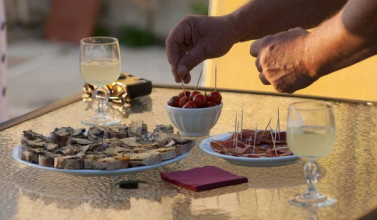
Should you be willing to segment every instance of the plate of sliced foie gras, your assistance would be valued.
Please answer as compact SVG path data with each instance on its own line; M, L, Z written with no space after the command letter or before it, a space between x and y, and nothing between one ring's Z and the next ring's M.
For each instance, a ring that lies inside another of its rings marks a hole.
M141 121L134 121L127 125L122 125L94 126L87 129L83 128L76 129L68 127L55 128L49 135L43 135L31 130L23 131L20 145L16 146L12 152L13 158L23 164L36 168L52 171L61 172L74 175L91 176L107 176L127 174L143 171L167 165L183 159L195 145L195 140L184 138L174 132L172 125L157 125L153 132L148 132L147 125Z

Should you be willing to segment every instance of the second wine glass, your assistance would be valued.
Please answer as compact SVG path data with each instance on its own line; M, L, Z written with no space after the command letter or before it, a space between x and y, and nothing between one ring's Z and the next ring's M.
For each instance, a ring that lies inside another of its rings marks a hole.
M82 123L86 125L107 125L119 123L120 119L109 116L105 110L106 103L108 102L109 96L109 91L106 87L106 85L110 84L119 78L121 71L121 61L119 43L117 39L112 37L89 37L81 40L80 49L80 71L82 79L87 83L92 85L96 88L93 94L93 100L97 101L98 105L97 113L93 116L87 119L82 120Z
M294 154L306 160L304 167L304 175L305 175L308 187L304 194L295 196L288 201L293 204L301 206L315 206L317 207L335 204L336 200L319 193L316 186L319 173L319 165L315 160L329 154L334 148L336 136L335 133L335 124L332 104L325 102L298 102L290 105L288 109L287 138L288 147Z

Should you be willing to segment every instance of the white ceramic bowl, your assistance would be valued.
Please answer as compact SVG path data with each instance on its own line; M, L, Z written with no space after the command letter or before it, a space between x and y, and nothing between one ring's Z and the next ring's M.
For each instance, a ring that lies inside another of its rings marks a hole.
M170 120L172 123L179 131L183 136L194 137L198 137L205 136L209 135L210 130L214 127L218 120L223 106L223 102L219 105L213 107L203 108L178 108L169 106L166 102L166 110Z

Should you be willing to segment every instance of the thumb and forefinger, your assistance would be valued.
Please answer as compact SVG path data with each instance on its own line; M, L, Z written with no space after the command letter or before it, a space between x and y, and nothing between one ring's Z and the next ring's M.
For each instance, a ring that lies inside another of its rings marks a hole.
M184 83L188 84L191 80L191 76L190 71L199 64L205 60L205 55L204 57L203 49L200 45L200 43L196 45L187 53L179 60L177 67L177 75L183 78L184 82Z
M200 44L200 42L195 45L187 52L188 49L186 45L193 42L186 42L188 37L187 36L185 40L185 35L191 36L186 33L179 28L175 28L169 35L166 41L166 47L168 60L171 67L172 72L176 82L181 82L182 78L185 84L190 83L191 79L190 71L196 66L200 63L205 60L205 55L204 57L203 49ZM191 41L191 39L188 40Z

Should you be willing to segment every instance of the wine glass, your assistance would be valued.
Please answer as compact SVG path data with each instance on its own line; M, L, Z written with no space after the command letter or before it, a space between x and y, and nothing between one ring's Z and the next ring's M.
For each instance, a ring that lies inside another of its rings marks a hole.
M336 200L321 194L317 190L316 185L319 172L319 166L315 159L323 157L329 154L334 148L336 136L335 133L335 124L332 104L325 102L297 102L289 105L288 112L287 135L288 148L296 155L302 158L306 159L304 167L304 173L308 187L304 194L294 196L294 197L289 200L290 203L301 206L313 206L320 207L334 204Z
M86 125L107 125L119 123L120 119L112 117L106 114L105 109L106 104L109 98L109 91L106 86L117 80L119 78L121 71L121 60L118 39L111 37L89 37L81 40L80 49L80 71L82 79L87 83L92 85L96 88L92 95L93 99L98 102L98 109L95 115L87 119L82 120L82 123Z

